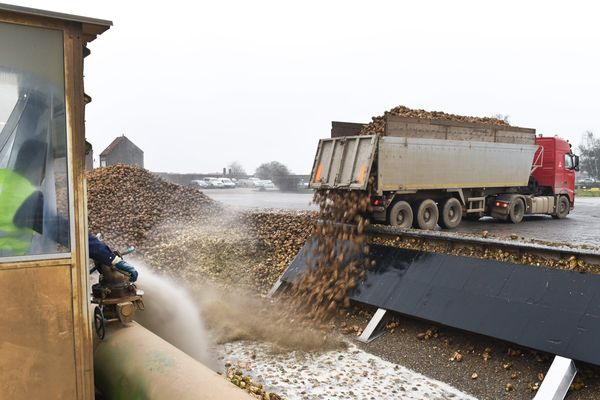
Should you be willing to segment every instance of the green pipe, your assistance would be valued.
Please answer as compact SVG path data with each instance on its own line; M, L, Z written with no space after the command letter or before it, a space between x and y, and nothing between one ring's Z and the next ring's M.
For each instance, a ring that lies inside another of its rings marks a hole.
M252 398L249 394L238 388L216 373L135 322L129 325L111 324L107 327L106 335L103 341L96 341L94 348L94 366L95 384L107 399L116 400L140 400L144 399L163 400L211 400L218 399L247 400Z

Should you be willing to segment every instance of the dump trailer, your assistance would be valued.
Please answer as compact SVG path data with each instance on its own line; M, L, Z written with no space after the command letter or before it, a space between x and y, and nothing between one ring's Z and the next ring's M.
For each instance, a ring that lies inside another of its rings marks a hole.
M434 229L438 224L443 228L453 228L459 225L462 218L475 219L486 216L518 223L528 214L545 214L564 219L574 206L575 195L574 190L575 173L578 169L579 158L572 153L570 144L562 138L536 136L535 129L477 123L411 118L390 115L386 117L384 133L380 135L358 135L362 124L332 122L332 138L320 139L312 170L310 187L317 190L335 189L369 191L371 195L371 219L376 222L407 228Z

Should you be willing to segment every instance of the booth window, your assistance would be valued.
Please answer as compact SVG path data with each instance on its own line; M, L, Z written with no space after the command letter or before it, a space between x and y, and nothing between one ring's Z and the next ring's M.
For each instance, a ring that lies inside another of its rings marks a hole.
M4 23L0 23L0 256L0 263L7 257L31 256L64 253L70 252L70 213L67 171L67 139L65 105L63 46L63 31Z

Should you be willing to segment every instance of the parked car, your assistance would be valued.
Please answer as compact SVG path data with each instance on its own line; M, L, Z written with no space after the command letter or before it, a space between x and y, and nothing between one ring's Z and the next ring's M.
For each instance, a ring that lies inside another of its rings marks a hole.
M253 177L251 177L247 179L249 187L258 187L257 183L261 181L259 178Z
M209 188L224 188L224 184L218 178L212 177L207 177L203 179L209 186Z
M202 180L193 180L190 182L190 186L196 188L201 189L208 188L209 186L209 185L206 181Z
M585 177L587 178L583 178L577 181L578 184L589 185L596 183L596 181L595 179L590 177Z
M229 178L218 178L219 181L222 182L224 188L235 188L236 186L236 184Z
M275 187L274 183L270 180L259 180L255 181L255 187L256 187L262 190L271 189L275 188Z
M300 180L297 185L297 190L308 190L309 188L309 183L307 181L301 180Z

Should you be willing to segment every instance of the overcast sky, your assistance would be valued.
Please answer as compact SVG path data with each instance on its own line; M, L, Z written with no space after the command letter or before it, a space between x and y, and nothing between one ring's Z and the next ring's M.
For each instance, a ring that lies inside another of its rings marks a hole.
M534 128L543 135L561 135L577 145L584 130L600 133L600 8L596 2L502 1L258 1L97 1L27 0L15 4L112 20L115 26L89 45L93 55L85 59L86 90L94 99L87 107L87 136L97 155L118 135L124 134L145 151L145 166L152 171L183 172L212 172L238 160L251 173L260 163L278 159L296 173L310 173L318 139L330 135L330 120L365 122L397 105L476 116L508 114L512 125Z

